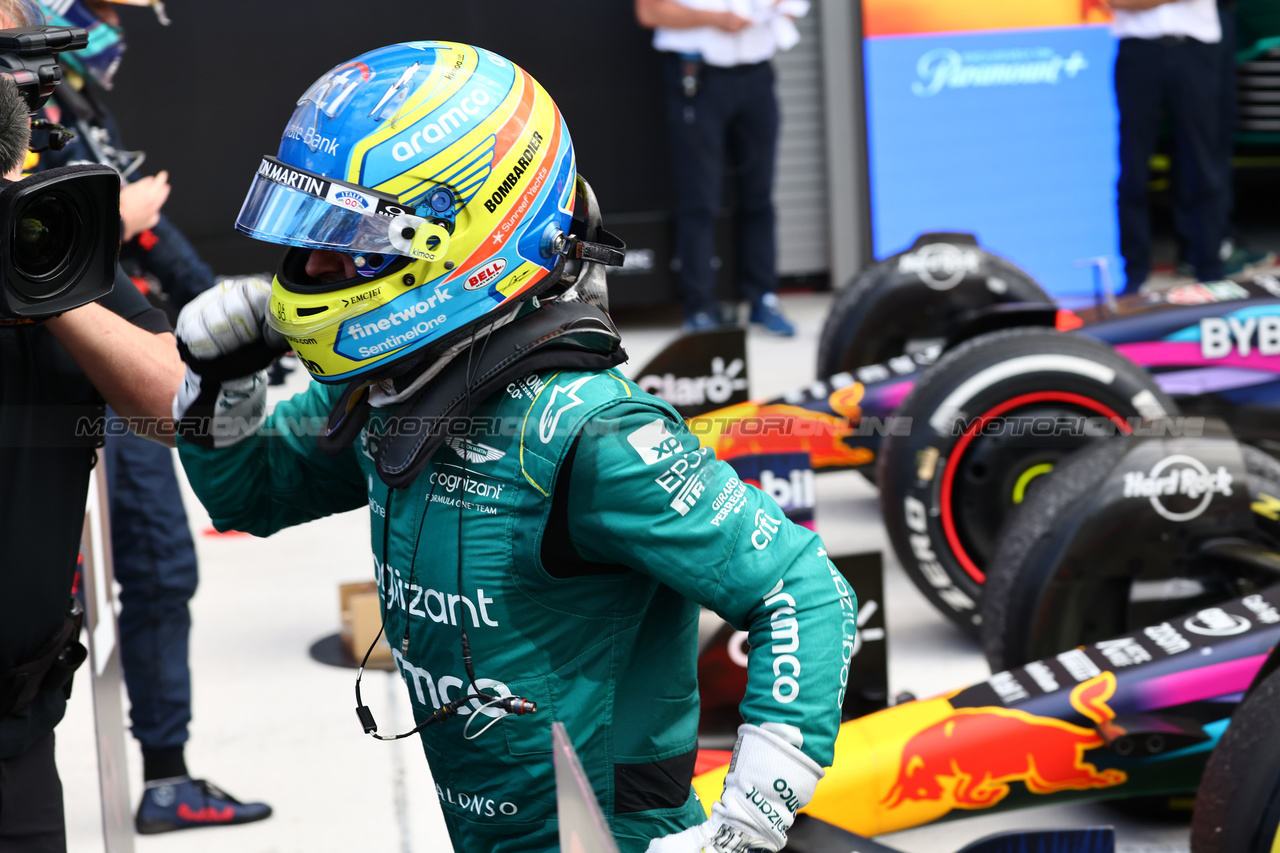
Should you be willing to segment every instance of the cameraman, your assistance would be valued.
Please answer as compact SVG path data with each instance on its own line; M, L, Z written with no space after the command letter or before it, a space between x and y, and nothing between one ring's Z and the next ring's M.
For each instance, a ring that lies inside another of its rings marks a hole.
M97 439L76 429L82 417L102 418L105 401L124 417L147 419L149 436L164 440L172 398L181 382L183 368L163 313L152 308L129 282L118 278L115 292L99 301L36 324L6 324L0 317L0 534L7 550L0 566L0 849L22 853L66 850L61 788L54 760L53 729L64 715L66 696L62 686L29 694L26 683L48 685L40 665L50 652L76 644L75 632L69 629L68 603L78 555L86 495ZM8 181L17 179L27 153L29 126L26 104L9 77L0 74L0 168ZM34 24L27 5L17 0L0 0L0 28Z

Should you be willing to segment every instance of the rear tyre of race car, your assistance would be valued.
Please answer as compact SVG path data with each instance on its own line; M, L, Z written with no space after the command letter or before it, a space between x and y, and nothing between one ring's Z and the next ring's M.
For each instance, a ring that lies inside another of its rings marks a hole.
M1191 828L1191 853L1273 853L1280 848L1280 671L1276 671L1259 683L1232 716L1230 724L1209 759L1197 793Z
M938 608L976 639L981 621L979 605L985 580L984 566L995 549L997 532L1008 511L1036 489L1038 478L1068 454L1104 436L1127 432L1141 419L1175 414L1176 408L1146 373L1098 341L1041 328L1016 328L986 334L960 345L924 374L896 412L899 418L910 418L909 434L886 436L878 468L883 519L894 549L911 579Z
M1078 606L1064 606L1065 598L1059 595L1053 608L1042 607L1045 591L1058 584L1064 532L1072 528L1075 508L1101 490L1128 449L1128 441L1101 441L1067 458L1009 517L999 534L999 543L988 564L981 606L983 651L993 672L1005 671L1083 644L1113 637L1249 592L1280 578L1244 564L1206 558L1199 550L1203 542L1179 536L1183 531L1173 524L1164 530L1134 529L1132 536L1164 539L1174 551L1170 564L1182 569L1176 583L1170 578L1146 586L1140 596L1134 595L1134 584L1142 567L1126 560L1114 565L1089 565L1089 574L1106 580L1099 586L1079 585ZM1280 525L1258 512L1280 493L1280 462L1256 448L1240 444L1259 548L1280 546Z
M1028 274L1007 261L980 249L970 234L931 234L922 236L911 249L888 258L863 270L837 293L821 333L818 358L818 377L825 378L867 365L884 363L895 357L942 343L974 314L997 303L1018 302L1052 304L1052 299Z

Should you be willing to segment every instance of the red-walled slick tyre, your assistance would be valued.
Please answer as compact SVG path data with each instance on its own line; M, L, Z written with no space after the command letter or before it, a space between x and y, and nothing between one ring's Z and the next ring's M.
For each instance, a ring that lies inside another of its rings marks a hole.
M893 546L909 576L932 602L971 635L977 637L981 618L978 605L985 577L983 567L995 549L995 538L1005 515L1029 493L1063 456L1091 442L1131 430L1145 419L1173 415L1177 408L1147 374L1103 344L1081 336L1039 328L1018 328L989 333L960 345L926 373L903 402L896 415L912 419L909 434L886 437L878 467L883 518Z

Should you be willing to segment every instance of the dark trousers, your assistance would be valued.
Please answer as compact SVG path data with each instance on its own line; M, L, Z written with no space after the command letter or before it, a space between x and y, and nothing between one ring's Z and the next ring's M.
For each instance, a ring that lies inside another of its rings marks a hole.
M0 761L0 851L7 853L66 853L66 843L62 785L55 764L54 736L52 732L21 755Z
M138 270L153 275L159 280L175 311L179 311L196 296L213 286L215 278L211 268L203 261L182 232L166 217L162 215L159 223L148 232L121 247L120 258L127 267L136 265Z
M132 733L145 751L180 747L187 741L191 710L191 690L188 664L189 602L197 586L197 561L169 449L129 433L108 438L107 451L112 541L115 577L121 585L122 610L119 619L121 658L131 709Z
M1225 170L1221 164L1220 103L1221 62L1218 47L1191 39L1126 39L1120 41L1115 70L1115 85L1120 118L1120 178L1117 186L1121 251L1126 264L1127 292L1135 292L1151 272L1151 229L1148 191L1150 158L1156 147L1162 116L1167 110L1173 137L1175 205L1183 214L1188 259L1200 280L1214 280L1222 276L1220 249L1225 232L1224 184Z
M1232 221L1234 206L1233 169L1234 139L1238 116L1238 86L1235 54L1237 47L1237 22L1234 8L1226 8L1220 4L1218 9L1223 39L1217 46L1219 70L1219 93L1217 101L1218 138L1219 150L1216 161L1222 170L1222 213L1225 237L1234 237L1234 225ZM1181 209L1180 201L1175 194L1173 208L1179 243L1180 259L1185 260L1187 256L1187 212Z
M1234 205L1233 171L1234 139L1238 118L1238 92L1237 67L1235 55L1238 44L1238 29L1234 7L1226 8L1219 5L1219 15L1223 36L1219 48L1219 64L1220 72L1218 104L1219 126L1219 164L1223 171L1223 192L1222 201L1224 236L1231 236L1234 230L1232 220Z
M751 302L777 289L775 218L772 196L780 119L772 67L769 62L731 68L703 66L696 95L687 98L682 83L682 59L669 52L662 57L677 202L676 213L675 255L686 317L701 312L716 314L714 251L715 226L721 207L725 174L733 182L737 200L736 253L741 298Z

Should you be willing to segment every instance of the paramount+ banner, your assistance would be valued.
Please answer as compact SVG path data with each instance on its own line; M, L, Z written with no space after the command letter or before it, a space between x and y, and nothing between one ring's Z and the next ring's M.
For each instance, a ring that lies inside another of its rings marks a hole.
M1082 261L1119 253L1114 194L1117 175L1117 121L1113 83L1114 43L1105 4L1092 0L863 0L868 152L874 253L878 260L908 248L921 232L962 231L976 234L982 246L1019 264L1056 297L1092 296L1095 272Z

